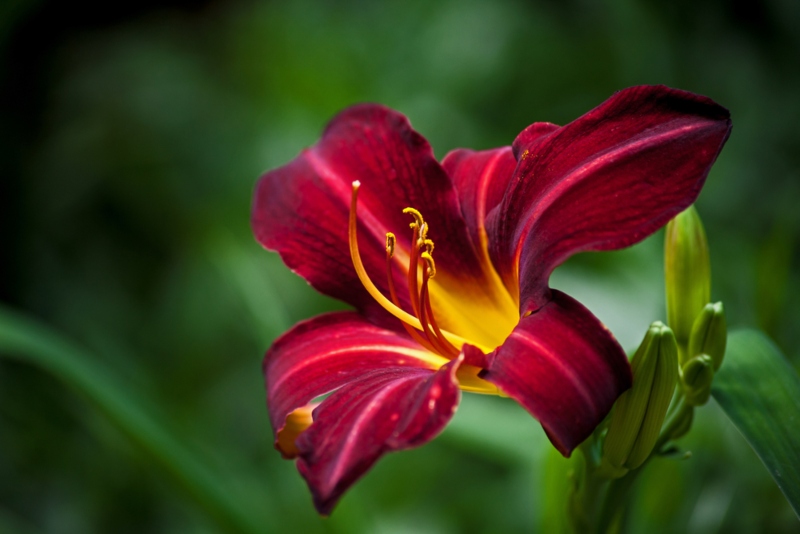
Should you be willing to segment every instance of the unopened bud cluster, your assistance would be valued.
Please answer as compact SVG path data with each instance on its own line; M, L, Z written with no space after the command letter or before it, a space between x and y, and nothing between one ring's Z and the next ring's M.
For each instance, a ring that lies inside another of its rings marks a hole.
M665 272L668 327L659 322L653 323L631 361L633 380L632 388L621 395L614 406L604 443L601 469L606 477L619 477L640 466L647 460L658 440L677 384L683 396L685 408L678 411L667 426L663 439L675 439L689 431L693 418L693 407L705 404L709 398L715 371L719 369L725 353L727 333L722 302L710 303L710 263L705 231L696 210L691 206L667 225L665 245Z
M692 406L700 406L708 401L715 371L719 369L724 356L727 334L726 322L722 303L710 304L710 267L708 246L704 229L696 209L692 206L673 219L667 226L665 244L665 274L668 320L675 333L679 348L680 366L680 382L686 403Z

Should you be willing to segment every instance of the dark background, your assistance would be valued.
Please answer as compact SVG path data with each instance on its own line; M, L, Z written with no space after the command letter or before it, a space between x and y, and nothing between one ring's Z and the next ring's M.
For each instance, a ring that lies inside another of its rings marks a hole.
M712 247L713 299L724 301L731 326L756 326L772 336L797 368L800 363L800 252L800 3L791 0L565 1L390 1L386 2L120 1L98 8L83 2L6 0L0 7L0 295L3 305L38 321L79 346L126 403L140 398L168 434L219 475L221 491L251 511L260 531L408 532L556 531L563 509L568 463L551 450L537 424L509 401L467 396L451 428L427 447L386 458L347 495L330 520L317 519L302 480L272 449L259 362L270 341L300 319L341 306L316 294L251 239L248 213L255 179L265 170L283 164L314 142L330 116L351 103L373 100L401 110L442 156L454 147L488 148L509 143L531 121L569 122L623 87L658 82L710 96L732 111L734 130L697 204ZM219 527L208 507L174 479L169 460L155 458L105 416L102 408L55 369L0 357L0 532L215 532ZM633 532L793 532L798 522L759 462L713 403L704 408L686 445L692 459L651 464L636 493ZM578 256L556 272L552 284L576 296L605 321L627 349L634 348L651 320L664 319L661 233L628 251Z

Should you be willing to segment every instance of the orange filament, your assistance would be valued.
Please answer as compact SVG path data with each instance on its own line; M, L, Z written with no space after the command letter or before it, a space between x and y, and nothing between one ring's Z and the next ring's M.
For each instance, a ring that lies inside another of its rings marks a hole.
M412 251L410 258L407 276L407 283L409 291L411 305L414 315L419 316L420 312L415 295L418 294L418 256ZM415 223L411 223L411 227L413 231L412 240L412 244L416 243L419 238L419 228Z
M395 242L395 236L391 233L387 233L386 257L387 261L387 276L391 300L395 306L400 307L399 300L397 295L392 273L392 260ZM429 342L414 329L406 323L401 321L404 328L413 339L432 352L438 352Z
M421 257L427 260L428 266L423 271L423 281L422 288L419 295L420 319L427 337L436 348L438 353L444 356L456 357L460 351L447 341L442 334L437 324L433 315L428 292L428 281L435 273L435 269L432 258L424 252Z
M351 258L358 276L365 288L376 301L389 312L400 320L411 337L430 351L449 358L457 357L466 340L449 332L440 329L433 314L428 288L428 281L436 275L436 269L432 254L434 246L432 240L428 239L427 234L429 227L419 212L412 208L407 208L402 211L413 216L414 220L410 225L412 232L411 249L408 272L408 284L410 301L414 315L410 314L401 308L393 279L392 262L396 240L394 234L386 233L386 270L391 300L387 299L373 283L366 272L358 250L357 235L357 196L360 183L356 180L352 185L352 191L349 224L349 243Z

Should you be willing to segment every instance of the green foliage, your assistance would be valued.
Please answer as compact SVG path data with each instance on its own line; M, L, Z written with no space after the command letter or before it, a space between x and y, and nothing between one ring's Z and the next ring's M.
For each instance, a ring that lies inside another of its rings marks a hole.
M78 348L30 319L0 307L0 353L36 365L61 380L106 417L153 462L174 481L181 491L187 494L224 531L238 533L259 533L268 522L257 509L243 506L247 501L236 496L230 481L222 482L227 477L210 469L207 459L199 457L177 440L164 423L156 420L152 414L154 410L150 405L154 399L144 400L133 395L121 381ZM241 484L250 475L238 472L237 478Z
M93 10L52 0L6 2L0 12L1 98L0 261L3 300L49 329L37 343L64 338L100 376L99 390L132 403L123 409L155 424L173 456L146 452L139 434L148 424L126 432L72 383L28 360L0 358L0 528L67 534L91 532L211 532L218 527L165 461L195 464L247 510L258 509L265 532L520 532L564 528L568 470L576 467L551 449L537 423L507 400L467 396L450 429L430 445L383 459L345 498L329 520L319 520L295 467L274 453L259 365L269 342L295 322L340 305L317 294L253 241L248 222L252 189L259 173L286 162L315 140L331 115L353 102L378 101L404 111L441 156L454 147L486 148L506 144L531 121L568 122L622 87L642 83L664 83L708 95L732 110L735 128L698 201L710 242L715 300L724 300L729 324L764 324L790 358L800 354L800 312L789 296L800 292L795 245L800 228L796 207L800 144L797 56L800 49L797 2L730 3L722 0L577 2L498 0L290 2L235 0L183 8L183 2L124 2ZM693 452L692 460L652 462L635 488L630 524L636 532L796 532L798 522L758 460L712 402L700 411L685 446ZM579 256L557 270L552 283L589 306L629 350L636 347L650 322L664 318L660 236L627 251Z
M731 420L759 456L800 518L800 378L771 340L757 331L745 330L730 334L726 362L715 378L712 391L714 397Z

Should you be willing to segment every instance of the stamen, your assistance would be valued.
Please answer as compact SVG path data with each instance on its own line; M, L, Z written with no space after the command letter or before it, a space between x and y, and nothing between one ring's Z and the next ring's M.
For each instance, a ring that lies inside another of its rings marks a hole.
M419 227L412 223L413 232L411 244L413 249L411 252L409 266L407 276L407 282L412 309L417 317L420 313L418 283L418 247Z
M391 259L393 255L396 241L395 235L390 232L386 234L386 245L387 259Z
M424 326L429 322L433 329L436 337L445 354L449 354L454 357L458 355L460 350L450 343L439 328L434 316L428 292L428 282L435 274L435 265L432 258L423 253L422 257L428 262L429 268L423 274L423 289L421 293L421 298L424 305L426 320L422 322Z
M408 207L402 210L404 214L410 214L415 218L415 223L413 223L409 226L413 229L415 224L418 227L422 227L425 223L421 214L418 210Z
M420 227L419 233L419 237L420 243L423 243L428 240L427 237L427 232L429 228L427 224L423 222L423 223Z
M411 303L414 312L419 318L404 311L400 306L393 280L392 269L392 260L396 243L394 234L386 233L387 276L391 300L387 299L370 279L363 264L358 248L357 229L357 199L360 182L355 180L352 184L351 203L349 217L349 246L351 259L359 279L370 295L386 310L400 320L413 339L433 352L454 357L459 354L459 349L454 346L450 340L461 345L468 342L459 336L440 329L433 316L428 293L428 280L436 274L435 264L431 255L434 243L426 237L428 228L421 214L413 208L407 208L402 211L412 215L415 220L410 226L413 230L413 235L408 274L408 283ZM419 258L423 259L425 266L422 270L422 289L418 291L419 286L418 277ZM424 337L420 335L418 331L423 331Z
M400 305L393 279L392 264L392 259L395 242L395 236L391 233L387 233L387 245L386 250L387 254L386 258L387 272L387 277L390 295L392 302L400 309ZM404 328L411 337L431 352L439 352L436 348L416 330L404 322L400 321Z
M442 334L442 340L431 330L431 325L435 324L432 312L428 292L429 268L423 271L423 282L420 294L420 308L421 306L420 320L424 328L425 335L436 348L438 353L454 357L458 355L459 351L453 347L452 351L444 339Z
M435 263L430 253L431 252L423 252L420 256L427 264L428 274L428 278L434 278L436 272Z
M426 310L427 311L426 316L430 323L437 338L440 342L444 349L444 352L453 356L454 357L458 355L460 351L459 349L449 342L440 329L435 319L430 302L429 297L425 304Z
M419 330L422 330L422 326L419 320L406 312L387 299L374 284L367 274L359 254L357 240L357 219L356 215L357 199L358 192L360 185L360 181L353 181L352 185L351 204L349 220L349 245L351 257L358 277L365 288L369 293L380 305L397 318Z

